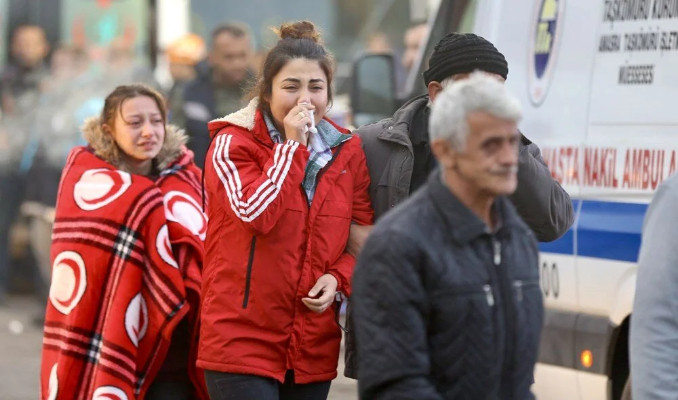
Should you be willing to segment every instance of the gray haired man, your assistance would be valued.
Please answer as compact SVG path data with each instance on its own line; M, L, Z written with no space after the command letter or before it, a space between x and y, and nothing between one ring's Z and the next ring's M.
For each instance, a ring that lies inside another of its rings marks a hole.
M423 73L428 94L412 99L396 111L392 118L359 128L356 132L362 139L371 180L370 195L376 222L391 209L404 201L422 185L436 165L429 139L429 123L430 105L435 102L439 94L448 83L467 79L473 71L482 71L503 82L507 79L509 70L507 61L492 43L481 37L471 33L449 33L438 42L429 60L429 68ZM538 241L551 242L563 235L573 223L574 213L569 195L552 176L541 155L540 148L520 133L518 147L518 182L516 190L508 197L520 216L533 231ZM347 324L349 333L346 337L345 375L354 378L358 376L354 338L351 326L352 306L349 302ZM357 255L371 228L353 224L348 249L352 254Z
M358 347L359 391L362 399L445 399L534 398L530 391L543 317L543 310L538 271L538 252L534 235L507 198L516 189L520 135L516 126L522 112L518 101L509 95L501 82L487 73L474 73L467 79L453 83L439 93L430 115L430 145L439 167L415 194L377 223L364 248L354 274L353 289L354 325Z

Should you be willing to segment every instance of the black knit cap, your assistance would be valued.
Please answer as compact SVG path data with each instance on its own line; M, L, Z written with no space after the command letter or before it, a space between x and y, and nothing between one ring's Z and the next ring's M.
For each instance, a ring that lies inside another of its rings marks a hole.
M458 33L454 32L448 34L437 43L429 61L429 67L424 73L424 79L427 86L432 81L440 82L447 78L460 73L470 73L476 70L497 74L506 79L508 72L508 65L505 58L492 43L481 37L471 33Z

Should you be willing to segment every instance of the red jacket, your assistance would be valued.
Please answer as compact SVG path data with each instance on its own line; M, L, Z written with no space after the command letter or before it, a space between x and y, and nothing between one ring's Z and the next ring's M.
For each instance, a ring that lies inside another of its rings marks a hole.
M214 139L206 156L205 183L209 218L203 279L203 304L198 366L209 370L265 376L284 381L285 371L293 369L297 384L335 379L341 335L333 306L320 314L313 313L301 302L321 275L331 273L337 278L339 291L350 295L350 282L355 261L345 250L352 221L362 225L371 224L373 217L368 194L369 176L359 137L355 136L333 149L333 159L319 172L315 194L311 206L301 185L309 155L305 146L290 140L282 144L273 144L262 116L253 100L246 108L208 125Z

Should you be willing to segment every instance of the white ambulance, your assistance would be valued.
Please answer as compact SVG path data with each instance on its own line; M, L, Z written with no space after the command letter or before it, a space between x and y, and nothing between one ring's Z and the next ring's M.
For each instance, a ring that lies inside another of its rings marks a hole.
M391 68L389 57L369 56L356 63L356 89L352 98L354 113L367 119L390 114L403 100L425 92L421 76L434 45L446 32L471 30L491 41L506 56L509 66L507 85L524 105L524 117L519 129L539 146L553 175L571 195L576 213L575 223L565 235L555 242L541 244L541 283L547 309L533 391L539 399L618 399L631 397L624 391L629 375L628 336L636 278L636 268L643 218L654 191L678 167L678 66L678 0L441 0L429 22L432 28L426 45L419 53L419 67L408 76L406 89L393 99L393 75L384 72ZM378 106L361 104L361 88L382 99Z

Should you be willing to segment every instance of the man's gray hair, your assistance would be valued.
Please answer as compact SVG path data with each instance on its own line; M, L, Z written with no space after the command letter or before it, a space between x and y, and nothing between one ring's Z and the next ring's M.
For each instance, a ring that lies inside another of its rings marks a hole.
M484 111L496 117L517 122L522 118L522 108L519 101L509 93L503 83L493 76L480 72L473 72L468 79L453 81L444 87L435 99L432 106L429 122L429 130L430 140L443 139L447 140L456 150L464 149L469 130L467 118L471 112Z

